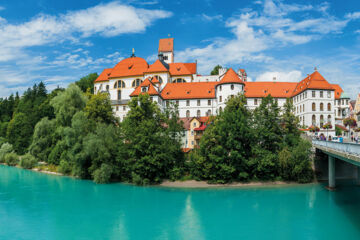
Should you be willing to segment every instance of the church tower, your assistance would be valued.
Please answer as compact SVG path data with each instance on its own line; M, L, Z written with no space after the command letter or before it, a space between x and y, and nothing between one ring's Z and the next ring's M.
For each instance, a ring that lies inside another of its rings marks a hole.
M159 60L163 61L168 64L173 63L174 61L174 39L172 38L167 38L165 39L160 39L159 42L158 54Z

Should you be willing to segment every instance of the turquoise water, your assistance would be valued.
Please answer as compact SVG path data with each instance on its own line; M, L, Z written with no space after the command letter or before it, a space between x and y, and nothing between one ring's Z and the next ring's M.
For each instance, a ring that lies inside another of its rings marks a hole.
M142 187L120 184L98 185L88 181L49 175L0 165L0 239L132 239L301 239L360 239L360 188L350 183L343 183L336 192L330 192L324 189L323 185L317 184L296 186L236 189L187 190L156 187Z

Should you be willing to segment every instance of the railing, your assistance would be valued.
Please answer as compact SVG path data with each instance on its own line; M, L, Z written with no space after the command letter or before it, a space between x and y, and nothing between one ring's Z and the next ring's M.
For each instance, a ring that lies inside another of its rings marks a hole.
M327 141L314 140L311 142L315 145L317 145L333 149L338 151L345 152L352 155L356 155L360 156L360 144L348 143L343 143Z

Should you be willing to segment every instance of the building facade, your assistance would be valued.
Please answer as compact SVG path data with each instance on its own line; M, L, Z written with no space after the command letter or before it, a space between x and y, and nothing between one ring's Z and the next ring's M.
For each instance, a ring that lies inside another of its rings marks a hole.
M216 115L224 109L228 99L240 93L244 94L247 99L247 107L252 110L259 106L263 97L270 95L275 98L281 108L288 98L292 98L295 109L295 115L299 117L300 123L303 127L317 126L328 134L335 135L335 124L342 124L342 120L349 114L349 99L344 93L340 86L336 84L331 84L316 70L299 82L279 82L275 80L266 82L248 82L246 72L243 68L236 71L231 68L227 69L223 68L219 69L218 75L198 75L197 70L197 63L174 63L174 39L168 38L159 40L158 58L154 63L149 65L145 59L133 55L121 61L112 68L105 69L94 82L95 93L105 91L109 93L114 113L122 121L129 110L128 103L132 97L146 93L150 95L151 99L159 105L160 109L164 109L171 103L178 104L179 117L183 119L198 119ZM321 128L325 123L331 123L332 128L326 131ZM191 147L190 142L194 141L193 147L196 141L190 137L185 145Z

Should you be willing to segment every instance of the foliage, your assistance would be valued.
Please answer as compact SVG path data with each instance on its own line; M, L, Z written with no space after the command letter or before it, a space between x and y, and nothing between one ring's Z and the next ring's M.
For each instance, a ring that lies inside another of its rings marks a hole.
M356 120L354 118L348 117L349 118L345 118L343 121L344 126L348 127L346 126L348 126L352 128L356 127L357 125Z
M323 125L323 129L332 129L332 124L331 123L327 123Z
M4 163L5 161L5 155L9 153L13 152L13 147L12 145L8 143L5 143L1 145L0 152L0 163Z
M32 125L28 120L28 116L23 113L16 113L14 117L10 122L7 131L7 138L9 142L13 145L15 151L19 153L19 154L23 154L29 145L30 144L33 131L33 127Z
M84 111L87 117L97 122L101 122L109 124L112 123L116 122L116 120L113 114L111 105L108 93L96 93L98 94L90 95L89 101L87 101Z
M95 170L93 176L95 182L98 183L108 183L110 181L113 170L112 166L111 166L107 164L103 163L101 166L101 168Z
M221 65L216 65L211 72L210 75L218 75L219 73L219 69L223 68L222 67Z
M320 128L316 126L310 126L309 129L310 132L319 132L320 130Z
M286 100L286 102L283 107L284 108L283 113L281 117L281 122L283 133L284 143L285 145L294 146L298 141L299 136L300 138L300 132L298 127L299 123L298 119L295 115L295 108L294 108L292 100L290 98Z
M65 175L70 175L72 171L72 168L69 162L64 160L61 160L59 166L57 168L57 172L59 172Z
M336 126L335 127L335 132L336 136L341 136L342 134L342 129L340 127Z
M17 165L19 161L19 157L16 153L12 152L10 153L5 154L5 155L4 159L6 164L9 166L15 166Z
M19 162L20 167L27 169L31 169L35 167L37 163L37 161L35 157L29 153L26 154L20 158L20 164Z
M87 92L89 89L91 93L94 93L94 81L98 78L98 74L96 73L91 73L86 76L82 77L79 81L76 81L75 83L83 92Z

